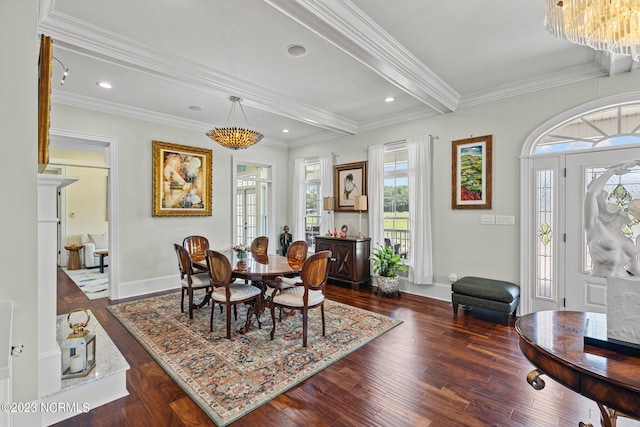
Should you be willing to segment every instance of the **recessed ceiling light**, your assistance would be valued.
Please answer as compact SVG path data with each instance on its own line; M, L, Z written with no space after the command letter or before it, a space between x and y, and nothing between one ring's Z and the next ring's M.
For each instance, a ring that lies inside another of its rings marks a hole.
M306 55L307 51L307 50L304 46L296 44L292 44L287 47L287 51L289 55L296 57L298 57Z
M394 101L396 99L393 97L387 97L386 99L385 97L385 102L389 103Z
M102 82L96 82L97 85L102 88L107 89L111 89L112 87L112 85L110 83L105 81L100 81Z
M282 133L289 133L290 132L289 129L284 129L283 128Z
M195 111L201 111L202 109L201 107L194 105L192 105L188 107L190 110Z

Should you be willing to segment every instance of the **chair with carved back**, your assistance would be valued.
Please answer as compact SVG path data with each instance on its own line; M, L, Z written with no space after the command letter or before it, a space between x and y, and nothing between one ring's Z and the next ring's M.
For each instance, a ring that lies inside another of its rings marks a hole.
M308 255L308 246L307 242L303 240L291 242L286 255L290 266L300 269ZM280 282L279 289L283 289L287 287L294 287L296 283L301 284L302 282L298 273L295 277L286 277L285 280ZM271 297L276 288L276 284L272 281L265 282L267 286L266 293L267 298Z
M280 285L286 278L276 277L276 289L271 298L271 314L273 325L271 332L271 338L273 341L276 327L276 323L275 308L282 309L301 310L303 318L303 347L307 347L307 335L308 309L319 307L321 311L322 327L322 336L325 336L325 323L324 302L325 298L324 293L328 276L331 251L322 251L312 255L306 259L302 267L301 274L301 283L295 283L296 286L281 289Z
M262 291L258 288L248 284L232 282L232 268L228 258L223 254L219 252L208 249L205 253L207 262L209 279L212 287L211 297L213 301L225 306L226 310L226 338L231 339L231 305L235 308L238 303L254 303L253 309L248 310L248 319L254 312L258 321L259 328L261 328L261 322L258 314L261 309L262 301ZM215 310L211 309L210 330L213 331L213 322Z
M191 235L184 238L183 243L183 247L188 251L192 261L205 261L205 252L209 247L209 243L207 238L202 236L196 235ZM194 268L200 271L207 271L203 268L196 264Z
M269 240L267 236L259 236L254 239L251 244L251 251L252 255L262 256L267 255Z
M187 250L182 246L178 244L174 244L174 249L177 256L182 288L181 303L181 312L184 313L184 303L185 295L188 295L188 306L189 318L193 320L193 310L200 308L208 302L208 295L211 291L209 277L207 273L194 273L192 260ZM205 289L207 292L200 303L194 303L194 290Z

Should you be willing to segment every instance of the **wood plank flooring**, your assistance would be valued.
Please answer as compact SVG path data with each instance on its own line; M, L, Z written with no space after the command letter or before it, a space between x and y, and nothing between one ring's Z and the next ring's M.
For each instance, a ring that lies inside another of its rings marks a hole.
M577 426L580 420L599 426L599 412L595 404L545 377L546 388L536 392L526 381L525 376L533 367L522 355L518 347L518 337L511 321L509 326L504 325L502 316L486 312L460 310L455 318L450 303L406 294L399 299L376 296L369 290L356 291L330 284L327 295L330 299L401 319L404 323L235 422L231 426L274 426L285 427L318 426L528 426L535 427L558 426ZM57 424L64 427L135 426L211 426L215 425L104 307L110 303L108 299L88 300L62 270L58 270L58 314L80 306L91 309L131 366L127 374L129 396ZM640 426L636 421L620 419L617 426Z

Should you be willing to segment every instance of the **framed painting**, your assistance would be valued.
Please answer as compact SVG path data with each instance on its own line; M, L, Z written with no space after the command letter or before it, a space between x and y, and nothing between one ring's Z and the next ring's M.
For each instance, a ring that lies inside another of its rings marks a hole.
M335 211L354 211L355 197L361 195L367 196L367 161L338 165L334 166L334 195L336 203L335 207Z
M42 173L47 166L49 161L49 133L51 96L50 98L51 86L52 45L52 39L42 34L40 43L39 62L38 95L38 172Z
M452 209L491 209L492 199L492 135L476 137L452 141Z
M153 216L212 216L212 150L158 141L153 141L153 165L152 170L153 180Z

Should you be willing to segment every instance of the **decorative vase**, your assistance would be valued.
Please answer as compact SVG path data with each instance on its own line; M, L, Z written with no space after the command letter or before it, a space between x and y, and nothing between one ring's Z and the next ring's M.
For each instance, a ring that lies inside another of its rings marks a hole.
M246 259L242 259L238 260L236 265L237 269L238 270L243 271L247 270L247 264L245 260Z
M394 294L399 294L398 279L397 277L388 277L376 275L378 288L378 292L381 292L382 294L390 296Z

